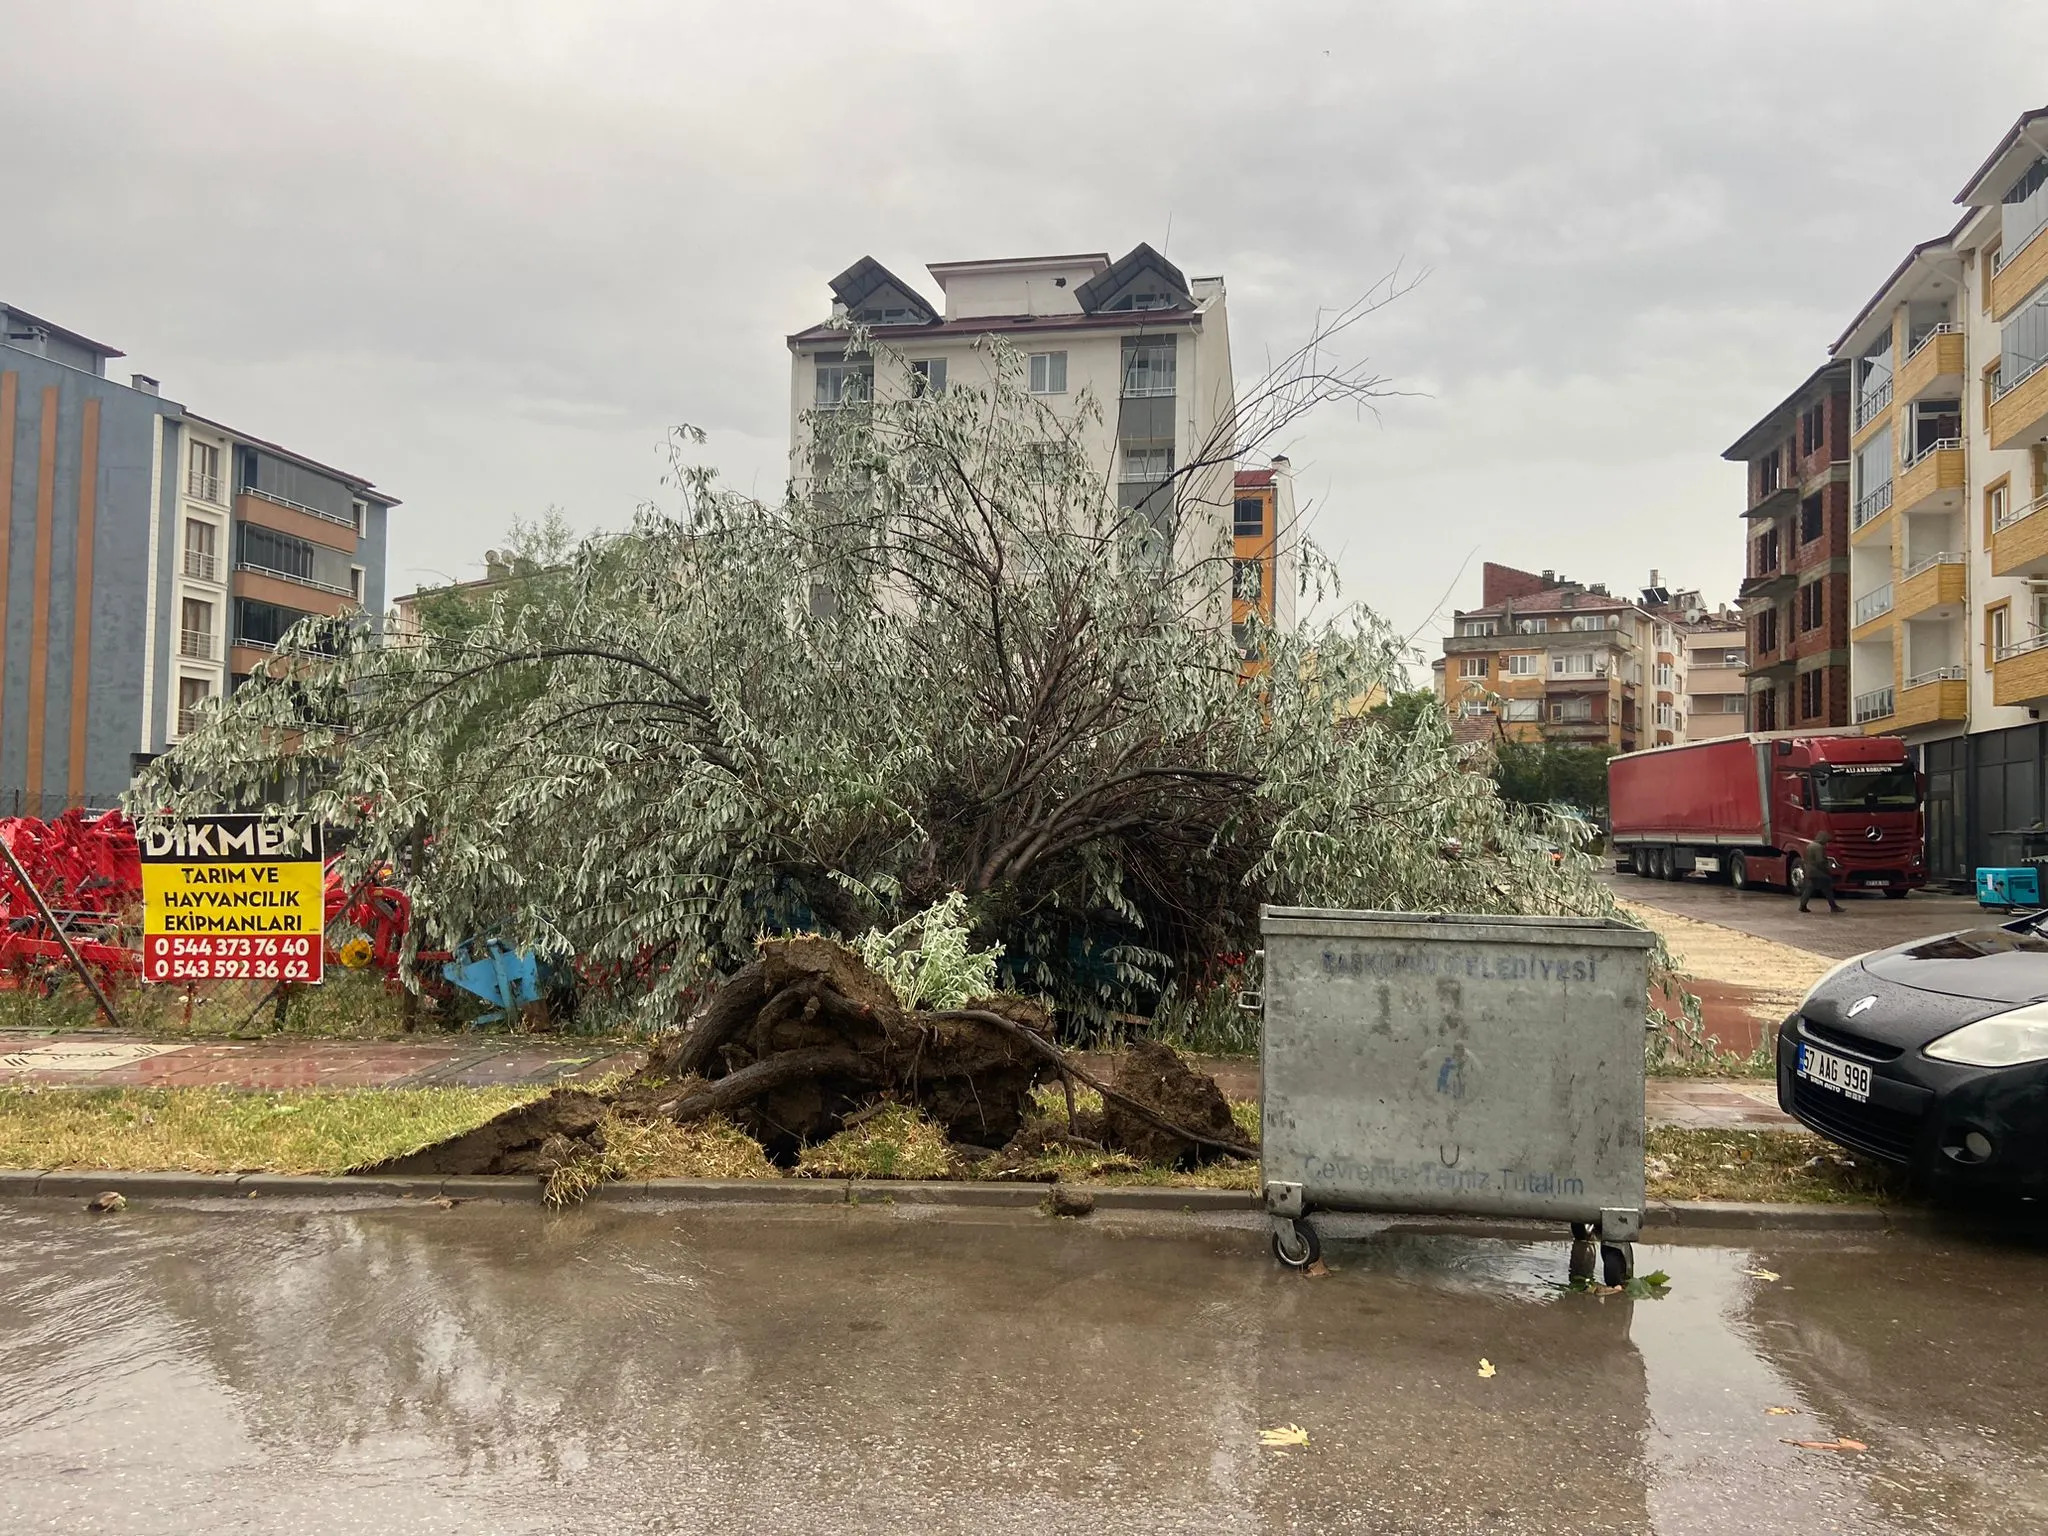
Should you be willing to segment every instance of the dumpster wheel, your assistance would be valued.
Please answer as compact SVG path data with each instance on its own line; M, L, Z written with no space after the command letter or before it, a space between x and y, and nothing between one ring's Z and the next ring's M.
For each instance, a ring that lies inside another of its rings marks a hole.
M1634 1275L1634 1256L1632 1243L1601 1243L1600 1248L1601 1279L1604 1286L1624 1286Z
M1292 1269L1306 1269L1318 1261L1321 1254L1320 1239L1312 1224L1304 1218L1295 1218L1285 1230L1276 1225L1272 1238L1274 1256L1283 1266Z

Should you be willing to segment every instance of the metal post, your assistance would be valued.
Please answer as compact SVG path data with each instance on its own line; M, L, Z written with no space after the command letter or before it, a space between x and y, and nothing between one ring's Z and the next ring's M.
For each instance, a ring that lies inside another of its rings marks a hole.
M29 894L38 912L63 949L72 966L94 997L100 1010L113 1028L120 1029L122 1025L100 984L83 962L36 885L30 878L5 838L0 836L0 853Z

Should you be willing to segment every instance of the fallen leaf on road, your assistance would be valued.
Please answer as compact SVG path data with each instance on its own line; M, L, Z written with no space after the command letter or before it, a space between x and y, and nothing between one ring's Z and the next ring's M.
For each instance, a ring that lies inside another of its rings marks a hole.
M1304 1272L1307 1277L1317 1277L1326 1276L1329 1272L1323 1261L1318 1257Z
M94 1197L88 1204L87 1210L100 1213L118 1211L124 1208L127 1202L121 1193L113 1191L105 1191Z
M1781 1441L1804 1449L1834 1452L1862 1452L1868 1449L1866 1443L1846 1438L1839 1438L1832 1441L1819 1441L1788 1439Z
M462 1202L455 1198L443 1195L432 1198L428 1203L436 1208L444 1210L451 1209Z
M1263 1446L1275 1449L1294 1446L1305 1446L1310 1442L1307 1432L1296 1423L1260 1430L1260 1440Z
M1750 1277L1769 1282L1777 1281L1780 1277L1778 1273L1760 1268L1751 1268L1743 1272Z
M1765 1412L1769 1415L1778 1416L1797 1414L1800 1410L1794 1407L1781 1406L1766 1407Z
M1492 1378L1497 1374L1496 1369L1488 1359L1482 1357L1479 1363L1477 1374L1482 1378Z

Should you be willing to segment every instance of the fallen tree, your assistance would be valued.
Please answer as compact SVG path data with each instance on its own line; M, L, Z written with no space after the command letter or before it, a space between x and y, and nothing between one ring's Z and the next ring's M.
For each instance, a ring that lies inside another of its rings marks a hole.
M908 1104L935 1122L955 1145L981 1153L1000 1151L1023 1131L1037 1086L1056 1079L1067 1087L1071 1131L1075 1085L1103 1096L1108 1145L1143 1162L1196 1162L1218 1157L1256 1157L1257 1149L1223 1118L1174 1115L1188 1100L1187 1071L1165 1069L1154 1045L1148 1069L1157 1082L1105 1082L1073 1061L1051 1039L1047 1017L1039 1005L1008 995L974 998L961 1008L912 1009L857 953L827 939L771 940L702 1007L678 1036L651 1053L643 1067L605 1094L566 1088L500 1115L481 1127L358 1172L422 1174L552 1174L580 1159L601 1159L605 1116L682 1125L720 1114L747 1130L782 1166L795 1166L801 1148L827 1140L881 1104ZM1219 1105L1214 1080L1200 1078Z

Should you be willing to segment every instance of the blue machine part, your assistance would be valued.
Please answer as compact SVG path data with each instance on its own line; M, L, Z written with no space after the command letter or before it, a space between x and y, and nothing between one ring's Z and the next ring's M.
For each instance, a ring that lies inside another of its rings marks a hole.
M2018 907L2036 907L2041 905L2039 869L2031 866L2001 867L1981 867L1976 870L1976 891L1980 907L2010 909Z
M470 940L457 947L454 957L442 966L444 978L453 985L496 1006L501 1012L480 1017L478 1023L510 1019L519 1009L541 999L542 976L540 964L530 952L509 950L494 940L480 942Z

